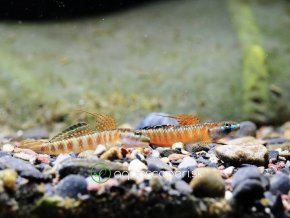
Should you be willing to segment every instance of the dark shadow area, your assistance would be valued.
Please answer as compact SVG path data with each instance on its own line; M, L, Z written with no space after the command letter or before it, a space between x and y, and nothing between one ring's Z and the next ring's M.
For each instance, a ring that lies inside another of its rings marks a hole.
M50 20L68 18L74 18L91 15L108 13L126 9L137 6L158 1L161 0L5 0L0 2L0 19L13 20Z

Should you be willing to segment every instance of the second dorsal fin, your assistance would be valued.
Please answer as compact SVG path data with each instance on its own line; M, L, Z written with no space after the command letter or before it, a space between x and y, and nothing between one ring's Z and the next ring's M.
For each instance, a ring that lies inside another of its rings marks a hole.
M95 118L96 124L95 129L98 131L102 131L116 129L117 127L117 123L115 119L109 115L104 114L92 113L82 110L77 110L83 112L84 112L88 114L93 116Z
M82 122L73 125L67 128L60 133L56 135L49 140L49 142L53 142L68 139L74 137L78 137L84 135L89 134L93 132L90 127L89 127L87 123Z
M157 115L159 116L171 118L175 119L179 124L180 126L191 125L195 125L200 123L200 119L196 116L184 114L180 114L180 115L173 116L161 115Z

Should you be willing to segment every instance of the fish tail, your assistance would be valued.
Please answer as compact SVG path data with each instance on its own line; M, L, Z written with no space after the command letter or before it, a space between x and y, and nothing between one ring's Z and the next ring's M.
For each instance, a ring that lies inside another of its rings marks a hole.
M48 142L48 140L26 140L22 142L19 147L21 148L25 148L30 149L36 152L41 152L41 149L44 144Z

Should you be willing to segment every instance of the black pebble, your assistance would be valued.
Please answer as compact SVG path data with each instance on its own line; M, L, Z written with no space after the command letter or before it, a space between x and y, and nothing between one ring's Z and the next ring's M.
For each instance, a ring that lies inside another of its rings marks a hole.
M56 187L56 194L63 197L77 198L78 194L87 194L87 182L85 178L79 175L69 175L60 181Z
M283 173L280 173L275 175L271 178L270 185L270 191L274 194L280 194L278 193L284 194L288 194L288 193L290 189L290 181L289 176Z
M167 157L172 154L176 153L177 154L181 154L181 152L179 150L175 149L165 149L160 151L160 156L163 157Z
M276 217L284 217L284 207L282 201L281 195L279 194L280 195L275 195L270 192L265 192L264 195L269 201L270 202L269 204L272 212L275 216Z
M246 206L251 205L254 201L262 198L265 190L261 182L257 180L253 179L248 179L238 184L233 191L233 200L234 198L237 202L241 202L242 203Z
M235 173L232 184L233 190L233 199L239 202L243 203L243 205L248 206L255 202L255 200L261 199L263 197L263 193L269 188L269 180L260 173L257 167L252 166L248 166L240 169Z

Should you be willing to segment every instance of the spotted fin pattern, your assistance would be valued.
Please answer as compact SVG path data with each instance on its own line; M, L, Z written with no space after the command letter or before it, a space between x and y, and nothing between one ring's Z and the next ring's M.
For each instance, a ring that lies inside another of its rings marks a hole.
M50 139L49 142L57 142L55 141L65 140L70 138L77 137L88 134L90 134L93 132L89 126L88 125L88 124L81 122L83 123L78 123L69 127Z
M104 114L92 113L82 110L78 110L78 111L86 113L94 117L96 122L96 126L95 127L96 131L101 131L112 130L117 128L117 123L115 119L112 116Z
M178 122L180 126L195 125L200 123L200 119L196 116L184 114L180 114L182 115L171 116L163 115L157 115L159 116L166 117L174 119Z

